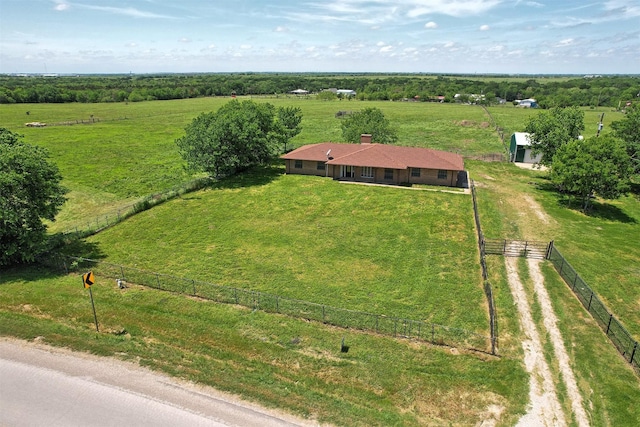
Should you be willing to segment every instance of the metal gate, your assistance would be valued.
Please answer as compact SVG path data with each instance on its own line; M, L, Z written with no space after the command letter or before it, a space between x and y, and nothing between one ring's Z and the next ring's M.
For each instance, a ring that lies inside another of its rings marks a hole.
M482 243L485 253L488 255L492 254L513 257L521 257L539 259L545 259L548 257L548 253L550 246L550 242L528 241L505 240L489 239L484 239Z

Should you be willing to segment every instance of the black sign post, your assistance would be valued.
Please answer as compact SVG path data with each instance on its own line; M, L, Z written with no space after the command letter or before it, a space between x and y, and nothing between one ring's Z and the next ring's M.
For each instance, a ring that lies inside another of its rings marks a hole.
M94 276L93 272L90 271L82 276L83 280L83 283L84 287L89 289L89 291L93 312L96 329L97 332L99 332L98 323L95 307L91 289L91 287L95 282Z

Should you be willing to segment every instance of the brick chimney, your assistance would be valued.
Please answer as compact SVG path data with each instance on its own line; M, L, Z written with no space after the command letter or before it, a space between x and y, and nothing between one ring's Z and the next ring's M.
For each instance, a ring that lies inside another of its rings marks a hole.
M370 134L361 134L361 144L371 144L372 139L372 135Z

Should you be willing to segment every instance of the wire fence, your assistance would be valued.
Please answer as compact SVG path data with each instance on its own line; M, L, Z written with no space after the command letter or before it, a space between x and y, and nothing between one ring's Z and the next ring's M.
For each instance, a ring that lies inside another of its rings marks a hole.
M193 296L221 303L240 305L252 309L295 317L340 327L372 332L387 336L409 338L436 344L484 352L488 352L493 338L467 330L422 321L335 307L328 305L289 298L253 290L223 286L188 278L183 278L95 260L56 254L40 259L41 263L66 273L92 271L95 275L154 288L160 290Z
M553 241L550 246L549 255L548 259L552 262L555 268L568 286L571 288L582 304L593 317L620 353L632 366L638 375L640 375L640 350L638 343L610 311L606 307L593 291L566 260L553 244Z
M208 177L204 177L187 182L156 193L151 194L134 203L120 207L87 220L78 223L62 232L63 235L71 235L80 238L92 235L120 222L129 217L135 214L149 209L154 206L165 202L173 198L205 187L213 182L213 178Z
M501 140L507 160L509 157L509 149L505 140L505 136L510 137L511 132L510 131L498 126L496 121L486 106L483 105L481 106L485 112L489 117L491 121L491 125L493 126Z
M481 226L477 202L477 197L475 185L475 181L471 180L472 199L473 203L474 216L478 238L478 242L480 254L480 262L482 270L484 289L488 304L490 322L491 344L491 354L496 354L497 352L498 330L497 315L493 294L492 287L488 279L487 265L486 264L485 241Z

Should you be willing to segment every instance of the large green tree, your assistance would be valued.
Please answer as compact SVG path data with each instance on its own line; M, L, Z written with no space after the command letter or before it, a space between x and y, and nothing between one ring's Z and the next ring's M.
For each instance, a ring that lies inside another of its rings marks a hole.
M525 127L524 131L530 134L529 139L532 149L534 155L542 153L540 164L551 167L556 150L567 143L578 139L584 129L584 112L577 107L567 107L565 108L557 107L547 111L543 111L535 116L531 117Z
M248 100L242 101L232 100L215 112L203 113L196 117L185 129L186 135L176 140L180 153L192 170L205 172L215 177L232 175L269 160L279 151L280 144L285 143L293 135L299 132L299 121L295 120L300 111L285 111L279 116L274 106L268 103L258 103Z
M552 181L564 191L574 195L580 199L584 212L589 209L592 196L596 195L605 199L616 199L630 190L630 179L633 169L623 141L611 135L606 135L582 140L572 140L558 148L554 156L551 177Z
M24 143L21 136L12 132L5 128L0 128L0 266L33 261L44 248L46 237L46 226L42 220L54 220L65 200L64 195L66 191L60 184L62 178L56 165L49 162L47 151L43 148Z
M282 137L285 153L287 150L287 142L300 133L302 129L301 124L302 118L301 109L298 107L282 107L278 108L277 115L278 120L277 124L281 126L281 131L279 132Z
M629 108L628 108L624 119L617 121L611 123L611 127L615 136L625 141L627 152L630 157L636 174L640 174L640 105L636 104Z
M398 139L396 130L392 126L381 110L377 108L370 107L352 114L343 119L341 124L343 137L345 141L353 143L359 143L362 134L368 134L372 135L372 142L376 143L389 144L395 143Z

